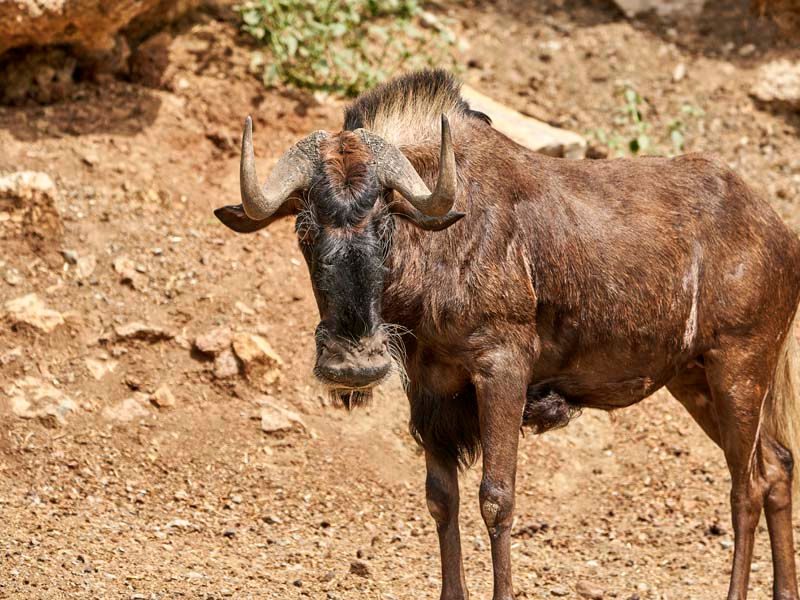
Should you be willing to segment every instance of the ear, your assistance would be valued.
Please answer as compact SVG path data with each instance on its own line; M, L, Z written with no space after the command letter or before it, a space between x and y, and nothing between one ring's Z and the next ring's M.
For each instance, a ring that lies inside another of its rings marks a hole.
M260 220L254 220L247 216L241 204L224 206L214 210L215 216L225 225L229 228L238 233L253 233L267 226L276 220L285 216L293 215L299 213L299 202L291 199L286 202L272 215L266 219Z

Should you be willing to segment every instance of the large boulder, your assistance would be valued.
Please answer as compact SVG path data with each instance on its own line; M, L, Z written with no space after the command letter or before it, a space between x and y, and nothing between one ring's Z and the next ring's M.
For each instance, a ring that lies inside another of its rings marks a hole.
M200 0L0 0L0 54L11 48L27 46L70 45L86 52L109 52L115 47L116 34L136 19L140 23L151 25L170 21L183 12L200 4Z

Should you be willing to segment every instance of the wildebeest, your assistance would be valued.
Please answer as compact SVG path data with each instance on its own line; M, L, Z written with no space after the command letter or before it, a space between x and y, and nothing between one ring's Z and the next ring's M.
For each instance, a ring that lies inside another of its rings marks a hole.
M472 110L460 97L459 84L443 70L404 75L361 96L347 109L341 133L313 132L280 158L263 187L256 180L250 118L245 123L241 165L241 205L220 208L215 213L230 229L252 232L283 216L296 215L297 239L307 263L321 318L316 335L316 376L348 402L360 401L391 372L392 343L407 378L411 431L425 451L427 505L437 525L442 561L442 599L467 598L458 526L458 469L483 455L480 510L491 537L495 600L513 599L510 546L518 439L524 425L539 432L566 424L580 408L616 409L634 404L665 385L724 452L732 479L731 498L735 546L728 600L746 598L755 531L761 512L765 509L774 562L774 598L798 600L791 519L792 453L798 446L798 403L795 322L800 296L800 241L763 200L721 162L702 155L593 161L557 159L530 152L493 129L488 116Z

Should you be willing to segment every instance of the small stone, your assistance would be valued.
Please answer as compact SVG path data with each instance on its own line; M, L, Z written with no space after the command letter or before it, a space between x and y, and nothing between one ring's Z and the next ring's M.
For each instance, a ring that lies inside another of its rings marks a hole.
M67 249L62 249L61 253L66 262L73 265L77 264L79 258L76 251Z
M178 529L189 530L194 528L191 522L185 519L180 518L176 518L167 523L166 526L167 529Z
M237 532L233 529L227 529L223 531L223 537L230 538L228 539L235 537L236 533Z
M97 261L95 254L87 254L86 256L81 256L77 259L75 272L76 276L79 280L84 280L90 277L93 273L96 267Z
M743 57L748 57L752 55L756 52L757 48L753 43L749 43L740 47L738 51L739 55Z
M118 365L118 361L112 359L102 358L90 358L85 358L85 362L87 369L95 380L100 380L108 374L114 372L114 371Z
M131 322L123 325L115 326L114 331L118 340L141 340L150 342L154 342L172 339L175 335L165 329L157 326L149 325L138 322Z
M120 402L113 406L105 408L102 413L104 418L113 421L125 423L138 419L146 418L151 414L147 407L148 400L146 395L142 394L137 394Z
M28 376L17 380L5 388L5 393L9 397L11 410L16 416L27 419L37 419L47 426L53 428L64 425L66 421L66 416L77 409L77 405L74 401L52 385L35 377Z
M550 589L550 593L554 596L559 597L565 597L569 595L569 591L566 587L558 586Z
M129 258L125 256L120 256L115 259L112 264L114 269L120 276L120 282L140 291L146 289L148 280L147 277L138 271L134 262Z
M604 593L602 590L588 582L583 581L579 581L576 586L576 591L581 598L586 598L590 600L602 600Z
M233 336L232 345L236 356L242 361L245 373L249 379L265 384L274 383L280 376L280 369L283 365L283 361L264 338L256 334L244 333L237 333Z
M242 302L238 300L235 304L235 308L245 315L252 316L256 314L255 310L250 307Z
M686 65L683 63L679 63L674 69L672 74L672 78L673 82L680 82L685 78L687 71Z
M4 279L9 285L14 286L20 285L24 280L18 270L14 268L9 268L4 275Z
M227 327L218 327L198 336L195 340L195 347L201 352L205 354L216 355L225 350L230 348L232 340L232 331Z
M5 307L11 320L17 323L23 323L34 327L46 333L49 333L59 326L64 324L63 316L58 312L47 307L37 294L32 293L10 301L5 304Z
M260 411L261 429L266 433L277 433L298 430L307 431L307 427L301 417L295 412L276 404L274 400L268 401L263 400L270 397L262 397L259 402L262 406Z
M728 549L732 548L734 544L732 543L734 542L729 539L722 539L718 542L722 548L727 550Z
M350 569L350 573L360 577L367 578L371 578L371 573L369 567L366 562L358 560L351 562Z
M268 524L272 525L277 524L281 524L282 520L278 517L274 515L267 515L263 517L263 521Z
M213 372L215 377L219 379L224 379L236 376L239 374L239 364L236 357L231 349L229 348L222 351L215 359Z
M162 408L174 407L176 403L176 399L170 389L167 385L162 385L151 395L151 400L157 407Z

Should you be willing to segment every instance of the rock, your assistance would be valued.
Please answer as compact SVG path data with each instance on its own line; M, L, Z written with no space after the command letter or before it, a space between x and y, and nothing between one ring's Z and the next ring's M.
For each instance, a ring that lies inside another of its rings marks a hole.
M554 596L559 597L565 597L569 595L569 590L562 586L557 586L550 589L550 593Z
M95 254L89 254L84 256L79 256L77 260L75 270L76 278L79 280L86 280L93 274L96 267L97 261Z
M151 343L161 341L172 339L175 335L171 332L158 326L149 325L138 322L130 322L125 324L116 326L114 330L117 340L141 340L151 342Z
M58 194L54 182L45 172L21 171L0 177L0 211L20 211L21 215L17 220L22 226L22 235L35 250L40 250L57 244L63 233L63 228L56 204Z
M99 381L108 374L113 372L118 365L118 361L104 357L98 358L92 358L90 357L85 359L85 364L88 370L94 379Z
M14 268L9 268L4 275L4 279L9 285L14 286L20 285L24 280L18 270Z
M19 209L39 196L43 196L52 201L56 195L56 187L50 176L43 172L27 171L21 171L0 177L0 200L11 202Z
M0 354L0 365L4 366L11 363L16 361L22 358L23 354L21 346L17 346Z
M78 259L78 255L76 251L68 249L62 249L61 253L65 261L69 264L73 265L77 264Z
M151 395L151 400L158 408L165 408L174 407L176 403L175 397L167 385L162 385Z
M194 525L189 521L185 519L180 518L176 518L166 524L166 529L178 529L189 530L194 529Z
M213 373L216 378L221 379L230 378L239 374L240 365L235 355L229 347L216 356L214 363Z
M236 333L233 337L232 342L233 350L242 363L247 377L252 380L262 384L274 383L280 376L280 369L283 365L283 361L264 338L256 334L244 333Z
M22 418L30 419L34 418L39 420L45 425L52 428L65 424L67 415L77 409L76 403L62 392L50 384L40 379L28 376L17 380L6 388L5 392L9 398L11 411L16 415Z
M680 82L685 78L687 70L685 63L679 63L674 69L672 74L672 78L673 82Z
M627 17L632 18L640 14L651 12L655 12L659 17L679 16L688 17L698 17L702 11L705 4L705 0L614 0L618 7L624 12Z
M561 156L571 158L583 158L585 154L587 145L586 140L576 133L558 128L524 115L496 101L465 85L461 90L463 98L469 103L471 108L485 113L492 119L493 127L518 143L532 150L553 156Z
M749 43L739 47L738 54L743 57L747 57L752 56L756 52L757 48L754 44Z
M114 47L116 33L138 18L146 27L148 18L153 23L164 23L178 16L181 12L198 5L200 1L174 0L109 0L101 2L94 0L16 0L0 2L0 53L14 47L29 46L70 45L88 52L109 51Z
M761 102L781 108L786 108L800 110L800 62L792 62L788 60L782 59L769 62L758 69L757 81L751 91L752 96Z
M147 407L148 405L148 397L144 394L135 394L134 396L127 398L113 406L105 408L102 412L104 418L111 421L122 422L129 422L138 419L146 418L151 414Z
M358 560L351 562L350 569L350 573L360 577L367 578L371 578L371 573L369 567L366 562Z
M232 331L227 327L219 327L199 336L195 340L195 346L201 353L212 355L216 355L231 347L232 339Z
M148 278L137 270L134 262L126 256L122 256L115 258L112 264L115 271L120 274L120 282L129 285L133 288L140 291L145 290L147 286Z
M52 332L57 327L64 324L64 318L59 312L47 307L37 294L32 293L7 302L5 306L8 315L13 322L26 324L36 328L46 333Z
M278 404L275 399L269 396L263 396L256 400L261 406L260 412L261 428L265 433L278 433L301 430L307 433L307 428L303 420L297 413Z
M600 589L585 581L579 581L576 586L576 593L583 598L586 598L590 600L603 600L604 592Z

